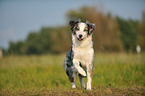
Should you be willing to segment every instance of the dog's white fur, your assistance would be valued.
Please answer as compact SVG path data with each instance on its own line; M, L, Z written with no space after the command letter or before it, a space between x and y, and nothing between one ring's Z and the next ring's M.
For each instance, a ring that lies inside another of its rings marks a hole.
M76 29L78 30L73 29L72 36L72 48L73 58L72 60L73 64L72 69L73 67L73 72L72 76L74 79L73 83L71 80L72 84L72 88L76 88L75 83L76 77L76 73L78 70L79 74L79 77L81 85L81 87L85 88L85 83L83 81L83 77L86 77L87 75L87 88L85 89L90 90L91 90L92 75L93 69L94 56L94 52L92 38L92 34L88 34L89 30L88 26L87 24L82 22L78 22L76 27L76 25L71 28L78 28ZM64 62L64 67L66 71L66 60L68 59L67 56ZM75 33L75 34L73 33L74 31ZM81 37L79 36L82 35Z

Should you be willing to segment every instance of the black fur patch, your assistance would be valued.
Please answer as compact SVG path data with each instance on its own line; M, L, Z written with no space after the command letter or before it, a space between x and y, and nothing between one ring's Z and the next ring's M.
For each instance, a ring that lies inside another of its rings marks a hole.
M72 66L73 68L73 53L74 52L70 51L66 54L66 60L65 64L66 66L66 70L65 70L68 77L71 82L74 82L74 77L71 75L73 75L73 71L74 73Z
M88 35L92 34L92 33L95 29L95 24L89 23L87 23L88 27Z
M73 65L73 55L72 51L69 51L66 55L67 59L66 57L66 63L67 67L72 67Z
M76 29L77 26L80 21L80 19L78 20L73 21L73 20L69 22L69 24L71 28L71 30L75 36L76 33L74 29Z
M72 76L73 72L73 69L71 67L67 67L66 69L66 73L70 81L73 82L74 81L74 77Z

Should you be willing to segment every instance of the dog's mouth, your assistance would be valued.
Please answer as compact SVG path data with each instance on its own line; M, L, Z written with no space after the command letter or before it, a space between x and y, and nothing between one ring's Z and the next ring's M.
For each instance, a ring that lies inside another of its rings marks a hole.
M82 41L84 39L82 38L76 38L80 41Z

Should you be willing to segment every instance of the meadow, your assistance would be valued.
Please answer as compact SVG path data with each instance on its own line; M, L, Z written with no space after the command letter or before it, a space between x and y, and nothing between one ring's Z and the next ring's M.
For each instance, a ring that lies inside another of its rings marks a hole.
M62 96L71 95L75 96L78 95L108 95L106 94L115 95L145 95L145 53L140 54L126 53L97 53L95 56L94 68L94 72L92 84L92 90L88 91L80 87L80 84L79 79L77 76L76 84L77 88L75 89L71 89L71 85L63 68L62 64L65 57L65 54L55 55L41 55L37 56L33 55L29 56L14 56L14 55L1 58L0 59L0 95L4 96L7 95L38 95L36 96L43 95L64 95ZM86 82L86 78L84 78L85 83Z

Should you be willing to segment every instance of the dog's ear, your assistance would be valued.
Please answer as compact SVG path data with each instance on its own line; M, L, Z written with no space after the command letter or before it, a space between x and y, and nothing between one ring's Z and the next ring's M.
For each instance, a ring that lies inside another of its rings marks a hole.
M89 35L94 31L96 26L94 25L96 24L92 23L87 22L88 28L88 35Z
M71 32L72 30L73 34L75 34L74 29L76 28L77 24L81 22L80 18L79 20L77 20L73 21L73 20L69 22L70 28L71 26Z

